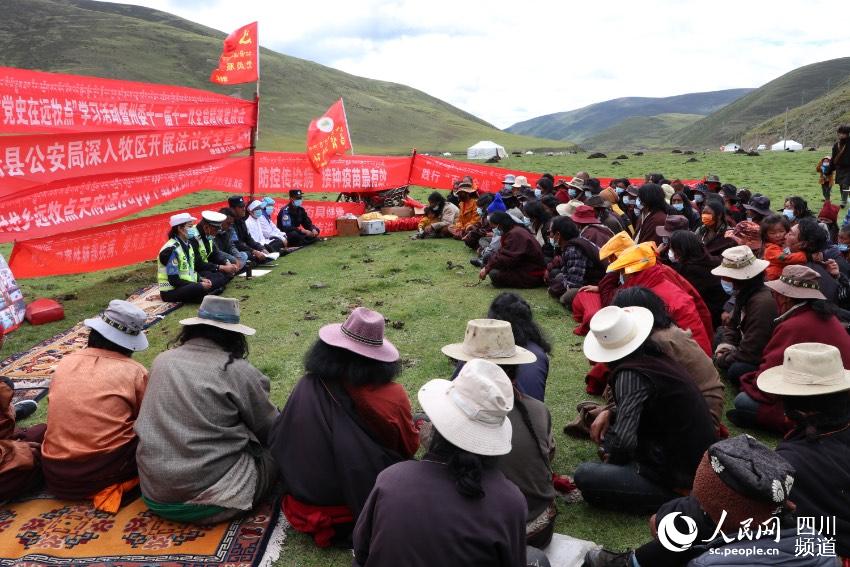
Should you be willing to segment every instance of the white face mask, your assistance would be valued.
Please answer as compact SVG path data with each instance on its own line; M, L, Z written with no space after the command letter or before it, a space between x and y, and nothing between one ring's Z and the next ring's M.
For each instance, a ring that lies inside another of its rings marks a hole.
M671 263L676 263L677 261L677 259L673 251L672 250L668 250L668 257Z
M724 280L721 280L721 285L726 294L731 296L734 290L734 286L732 282Z
M624 274L621 273L619 277L619 284L622 285L626 282L625 281Z

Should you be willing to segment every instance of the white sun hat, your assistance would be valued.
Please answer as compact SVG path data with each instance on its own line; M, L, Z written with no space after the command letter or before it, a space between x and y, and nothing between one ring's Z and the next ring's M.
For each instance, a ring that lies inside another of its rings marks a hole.
M469 361L473 359L483 359L499 365L517 365L535 362L537 358L535 354L524 348L516 346L510 322L493 319L475 319L468 321L463 342L446 345L441 349L444 354L455 360L464 361Z
M454 381L435 379L428 382L418 392L419 403L437 430L447 441L461 449L483 456L494 456L508 454L511 450L512 428L507 415L512 410L514 402L513 387L509 378L499 366L486 360L474 359L466 363Z
M651 333L654 323L654 317L648 309L642 307L632 306L622 308L615 306L608 306L598 311L592 318L590 322L590 331L583 342L583 350L586 357L591 361L604 363L618 360L633 352L642 345Z
M850 390L850 370L845 369L840 351L835 346L819 343L799 343L788 347L784 352L783 365L770 368L762 372L757 379L757 386L761 391L772 394L791 396L812 396Z

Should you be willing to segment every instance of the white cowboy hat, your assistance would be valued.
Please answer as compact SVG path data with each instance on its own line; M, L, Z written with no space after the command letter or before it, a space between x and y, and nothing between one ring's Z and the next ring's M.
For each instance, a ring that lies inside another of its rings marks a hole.
M204 297L198 311L198 316L178 321L183 325L208 325L250 336L255 334L256 330L240 323L240 305L238 299L209 295Z
M484 360L474 359L466 363L454 381L435 379L428 382L418 392L419 403L437 430L446 440L459 448L478 455L491 456L503 455L511 452L512 426L507 416L514 404L513 385L504 371L495 364Z
M763 371L757 378L757 386L761 391L772 394L791 396L812 396L850 390L850 370L844 369L841 353L835 346L819 343L798 343L785 349L783 364Z
M511 324L506 321L491 319L476 319L468 321L463 342L446 345L441 349L443 353L454 360L463 361L469 361L475 359L483 359L499 365L517 365L535 362L537 358L535 354L524 348L516 346Z
M642 345L651 333L654 323L654 318L651 312L646 308L634 306L622 308L615 306L608 306L598 311L592 318L590 322L590 331L583 342L583 350L586 357L591 361L604 363L618 360L633 352Z
M738 280L748 280L763 272L770 262L756 258L751 248L745 245L728 248L722 252L722 261L721 265L711 270L712 274L722 278L728 278Z

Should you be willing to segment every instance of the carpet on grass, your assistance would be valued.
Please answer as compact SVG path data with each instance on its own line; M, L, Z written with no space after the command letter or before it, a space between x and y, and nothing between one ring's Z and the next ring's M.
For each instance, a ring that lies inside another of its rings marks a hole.
M55 366L63 356L85 347L88 339L88 328L81 322L73 327L39 343L28 350L11 356L0 362L0 374L9 377L13 382L15 389L14 401L26 399L39 400L46 395ZM136 292L126 299L147 313L146 328L158 323L165 315L178 308L182 304L165 302L160 299L158 286L153 284Z
M113 515L96 510L87 502L69 502L42 495L0 507L0 565L118 567L168 567L187 566L268 567L278 558L285 538L286 521L279 512L277 502L266 502L245 518L207 526L169 522L154 515L139 497Z

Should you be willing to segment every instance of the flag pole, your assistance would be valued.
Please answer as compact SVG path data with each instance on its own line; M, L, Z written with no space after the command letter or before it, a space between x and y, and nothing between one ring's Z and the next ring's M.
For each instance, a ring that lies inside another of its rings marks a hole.
M348 134L351 153L352 156L355 155L353 147L353 143L351 139L351 130L348 123L347 117L347 113L345 110L344 101L341 96L340 101L342 103L343 113L345 120L346 129Z

